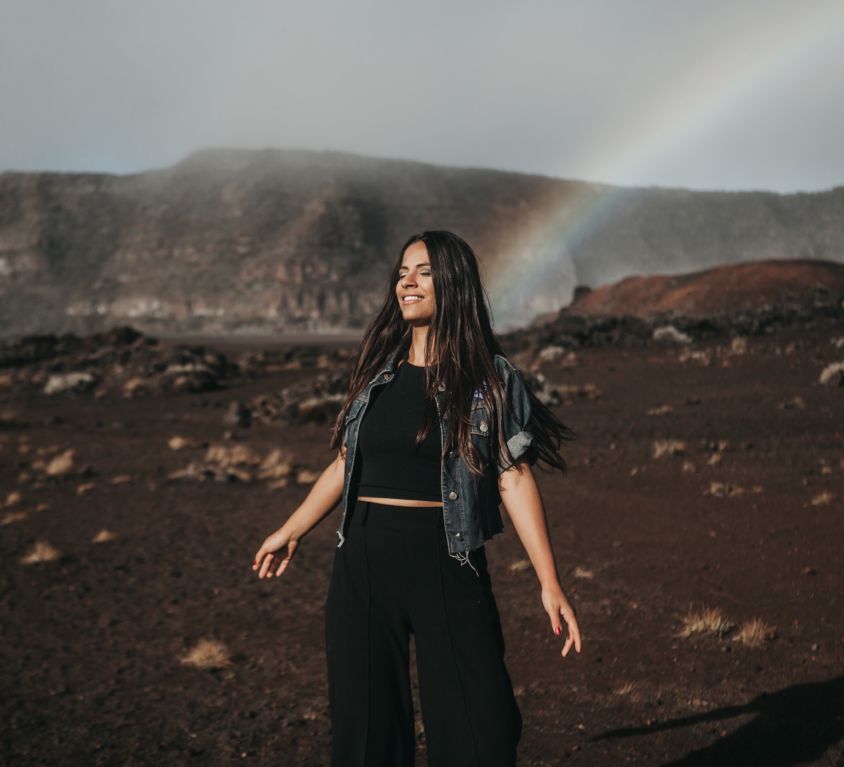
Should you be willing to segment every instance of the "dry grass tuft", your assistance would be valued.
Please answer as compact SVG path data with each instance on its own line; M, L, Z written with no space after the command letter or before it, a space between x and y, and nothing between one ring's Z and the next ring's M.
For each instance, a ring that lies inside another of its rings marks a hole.
M652 458L658 459L666 455L684 455L686 448L686 442L679 440L654 440L652 448Z
M509 571L514 572L522 571L526 570L531 567L531 563L529 559L521 559L513 562L509 565Z
M809 505L813 506L828 505L832 501L834 497L832 493L828 491L824 491L814 496L811 500Z
M184 665L189 665L203 670L222 668L231 664L231 657L229 651L222 642L211 639L202 639L179 660Z
M262 479L277 480L289 477L294 471L292 456L287 451L277 448L266 455L260 466L258 476Z
M711 365L712 361L711 351L705 350L697 350L685 348L680 353L677 358L679 362L684 363L688 361L693 361L702 365L707 366Z
M320 478L321 472L308 469L300 469L296 475L296 482L299 484L311 484Z
M194 448L201 447L202 443L198 440L178 435L173 435L168 441L168 446L171 450L175 451Z
M703 495L711 495L715 497L731 497L743 495L747 492L744 487L728 482L724 482L713 480L709 482L709 487L703 490Z
M831 364L824 368L819 377L819 383L823 385L832 385L841 386L844 381L844 360Z
M34 544L30 551L20 559L21 563L27 565L56 560L60 555L58 550L47 542L42 540L38 540Z
M681 618L683 626L676 636L683 638L696 634L713 634L721 637L736 625L726 619L720 608L710 608L706 607L696 610L690 607L686 615Z
M61 476L69 473L73 470L75 450L71 448L69 448L53 458L46 466L45 473L50 476Z
M586 579L593 579L594 575L593 571L583 568L579 566L576 566L573 571L573 575L575 578Z
M0 525L8 525L25 519L29 514L25 511L17 511L13 512L6 512L0 520Z
M729 349L729 353L735 355L742 355L747 353L748 349L747 338L744 336L737 336L732 338Z
M758 618L755 618L748 621L743 622L735 636L733 637L733 641L738 641L748 647L755 648L762 646L766 640L776 637L775 628L768 625Z
M790 410L799 410L803 411L807 409L807 404L804 398L800 395L796 395L790 399L777 403L777 409Z

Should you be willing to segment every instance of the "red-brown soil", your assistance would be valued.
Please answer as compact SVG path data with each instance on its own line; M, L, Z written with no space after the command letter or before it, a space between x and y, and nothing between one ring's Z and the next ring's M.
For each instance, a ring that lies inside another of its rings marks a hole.
M657 313L675 312L686 316L703 317L723 312L792 304L811 304L821 290L821 295L844 296L844 264L828 261L800 259L750 261L743 263L721 265L710 269L675 275L633 275L582 294L565 309L567 313L582 315L626 315L643 317Z
M583 653L560 658L562 640L552 635L533 569L509 569L526 555L511 524L486 547L507 644L507 659L525 721L520 765L840 765L844 751L844 613L841 547L844 521L844 388L819 385L820 370L844 356L832 341L844 328L814 327L748 339L746 354L729 354L726 341L693 344L712 357L680 361L689 346L579 349L575 363L545 362L540 369L557 384L594 384L599 395L565 402L557 412L582 436L567 448L568 477L537 472L563 586L576 608L583 634ZM167 480L167 474L204 455L204 448L172 451L166 441L175 434L223 443L225 407L302 379L309 371L286 371L219 392L140 397L0 393L0 405L17 413L0 431L0 514L27 513L0 526L2 553L2 763L12 765L328 765L330 736L323 640L323 606L336 542L337 509L303 540L292 566L281 579L259 580L251 568L252 557L265 536L281 524L308 492L308 484L269 490L266 483ZM279 445L296 451L299 462L318 471L331 460L326 426L257 425L232 429L234 440L263 454ZM747 647L728 634L676 637L689 606L718 608L733 623L759 618L775 631L759 648ZM39 486L21 475L48 446L75 448L78 473L48 478ZM179 658L201 638L220 639L232 654L231 665L212 672L182 665ZM20 561L39 539L61 552L56 560L27 565ZM677 452L653 458L655 440L683 440ZM91 542L103 527L117 535L110 542ZM706 494L714 481L724 483L727 495ZM130 481L112 485L111 477L126 474ZM665 405L672 410L651 416L647 411ZM421 737L418 764L426 765Z

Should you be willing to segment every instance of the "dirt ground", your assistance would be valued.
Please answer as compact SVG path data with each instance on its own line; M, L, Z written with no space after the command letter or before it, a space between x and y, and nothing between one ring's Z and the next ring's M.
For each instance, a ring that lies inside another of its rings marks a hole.
M507 644L507 661L524 718L520 765L844 765L844 606L841 550L844 522L844 388L818 384L821 369L844 358L828 326L749 339L744 354L723 343L684 345L581 350L573 363L545 362L541 370L556 384L585 386L556 411L581 437L566 448L568 476L537 471L563 587L579 615L583 652L560 656L563 639L552 635L533 569L510 568L527 556L505 513L505 532L486 545ZM256 425L230 429L221 419L230 402L277 390L304 374L284 371L223 392L132 398L33 394L0 402L25 414L27 423L0 429L2 759L7 765L328 765L330 744L322 610L336 544L337 508L306 537L284 578L259 581L250 565L263 538L282 524L310 490L307 482L271 490L266 481L224 483L167 477L205 454L205 447L171 450L167 439L178 434L214 445L231 429L235 440L264 455L276 446L293 450L302 466L318 472L332 459L326 426ZM42 448L75 449L74 470L45 480L39 488L20 481ZM202 638L221 641L230 655L229 664L209 671L179 662ZM727 622L724 630L679 636L688 611L716 607ZM54 546L60 556L28 565L22 561L39 540ZM741 627L761 619L759 647L743 643ZM427 765L420 731L417 765ZM104 528L115 537L92 542Z

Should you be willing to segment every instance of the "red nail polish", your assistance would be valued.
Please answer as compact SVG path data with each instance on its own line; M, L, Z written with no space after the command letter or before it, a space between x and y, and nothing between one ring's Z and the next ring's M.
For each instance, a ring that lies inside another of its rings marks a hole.
M560 627L556 627L554 630L554 633L559 636L561 633L561 629Z

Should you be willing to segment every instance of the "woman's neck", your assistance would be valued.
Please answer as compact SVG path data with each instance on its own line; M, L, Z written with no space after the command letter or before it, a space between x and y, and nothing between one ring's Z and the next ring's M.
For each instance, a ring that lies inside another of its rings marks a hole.
M427 326L413 327L410 342L405 357L406 361L415 367L425 367L429 366L430 362L425 356L428 330Z
M414 363L411 362L407 356L403 359L403 362L411 367L418 368L424 368L428 366L422 365L418 365Z

